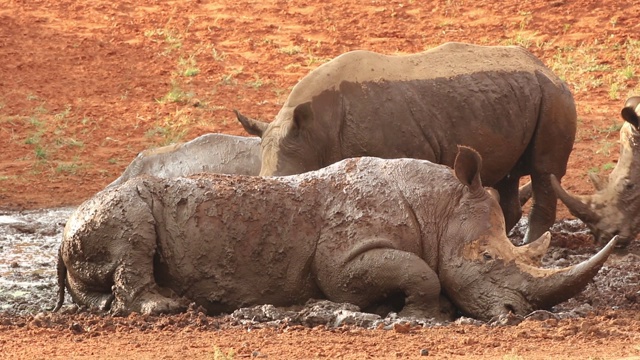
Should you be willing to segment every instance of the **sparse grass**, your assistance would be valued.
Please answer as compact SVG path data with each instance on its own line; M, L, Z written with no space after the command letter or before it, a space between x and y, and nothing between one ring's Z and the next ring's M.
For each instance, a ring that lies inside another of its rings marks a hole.
M173 80L171 83L171 88L169 92L162 97L156 100L157 102L162 104L171 103L177 103L184 104L188 102L194 95L193 93L189 93L183 90L181 86L179 85L177 81Z
M264 83L262 79L256 74L254 74L254 80L252 81L248 81L246 84L251 87L255 89L258 89L264 85Z
M173 29L168 29L161 29L149 30L145 31L144 35L151 39L152 41L157 42L164 42L166 45L163 55L169 55L172 51L180 49L183 46L181 37L177 31Z
M81 166L75 162L75 158L73 163L58 163L58 164L55 169L55 172L59 174L63 173L65 174L69 174L76 175Z
M242 73L243 67L238 67L240 68L234 68L227 74L222 75L221 78L221 83L225 85L236 85L237 83L236 76Z
M233 349L229 349L226 353L217 346L214 346L213 353L213 360L233 360L235 357L235 352Z
M293 55L297 54L301 52L301 47L296 45L288 45L290 46L281 47L278 52L289 55Z
M610 156L612 146L613 148L615 143L607 141L603 143L603 144L599 149L594 152L597 154L602 154L606 156Z
M190 77L197 75L200 71L197 66L197 62L194 54L193 54L186 58L180 56L178 60L178 69L179 73L183 76Z
M212 55L215 61L221 62L225 60L227 55L226 54L222 52L218 52L215 48L212 48Z
M65 110L61 111L61 112L54 115L54 119L58 121L64 120L64 119L68 117L71 112L71 107L70 105L66 105Z

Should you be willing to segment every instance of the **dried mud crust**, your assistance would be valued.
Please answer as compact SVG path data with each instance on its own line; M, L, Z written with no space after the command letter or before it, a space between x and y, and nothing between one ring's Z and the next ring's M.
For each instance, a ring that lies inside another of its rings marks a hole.
M387 53L413 53L451 40L491 44L522 43L549 65L563 58L570 66L556 70L561 76L570 78L578 108L579 119L577 139L563 183L570 191L582 194L592 192L585 173L592 169L606 172L617 157L619 111L626 96L640 93L637 74L619 84L616 100L610 74L637 63L625 49L627 40L636 40L640 30L640 4L636 1L444 1L392 1L351 2L328 0L322 2L290 1L139 1L20 0L0 2L0 142L4 151L0 164L0 209L30 209L79 204L119 176L139 151L177 139L188 140L207 131L244 135L231 110L235 108L250 116L271 121L294 83L322 62L349 50L366 49ZM235 350L237 358L251 357L277 359L308 358L421 358L426 355L442 358L614 358L640 356L640 326L637 292L631 285L638 277L638 258L622 254L619 267L606 265L601 273L611 284L589 286L584 294L561 305L585 311L579 318L529 319L510 326L459 324L427 328L407 324L372 330L347 324L337 328L296 325L261 326L227 318L207 318L196 310L175 316L114 318L93 314L0 314L0 358L215 358L216 350ZM586 256L594 251L588 235L574 231L554 233L555 262L570 256ZM192 54L199 74L184 77ZM571 217L561 205L558 218ZM172 93L179 101L166 100Z

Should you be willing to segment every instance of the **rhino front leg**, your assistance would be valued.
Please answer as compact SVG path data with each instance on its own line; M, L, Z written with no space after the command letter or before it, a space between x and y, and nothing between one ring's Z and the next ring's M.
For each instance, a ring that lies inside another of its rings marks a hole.
M319 286L329 300L340 302L348 302L364 308L395 295L404 295L405 303L400 315L430 318L435 318L439 320L450 320L452 315L446 304L442 304L440 283L436 273L420 258L413 253L392 249L384 249L379 248L366 251L352 258L346 264L335 266L319 266L315 265Z

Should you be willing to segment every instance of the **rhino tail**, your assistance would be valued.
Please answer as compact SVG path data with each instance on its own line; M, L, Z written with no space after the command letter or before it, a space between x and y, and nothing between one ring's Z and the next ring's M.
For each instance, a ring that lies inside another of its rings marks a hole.
M57 312L62 306L64 302L66 283L67 272L67 268L63 261L62 254L62 244L58 251L57 273L58 293L58 299L57 303L52 312Z

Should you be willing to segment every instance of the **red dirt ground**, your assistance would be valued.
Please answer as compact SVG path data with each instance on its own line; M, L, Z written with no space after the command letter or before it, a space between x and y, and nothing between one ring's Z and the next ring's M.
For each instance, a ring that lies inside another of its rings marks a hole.
M452 40L485 44L518 44L526 47L571 84L578 107L579 125L577 139L563 184L576 193L591 193L586 172L609 173L618 155L619 112L627 96L640 94L640 22L640 2L603 0L549 1L481 1L443 0L423 2L413 0L371 1L237 0L200 1L0 0L0 146L4 149L0 164L0 209L27 209L79 204L117 177L140 150L215 132L245 135L231 111L235 108L252 117L272 120L293 85L305 74L327 60L349 50L368 49L385 53L414 53ZM173 326L179 317L160 327L143 329L125 321L116 326L102 326L98 331L75 333L72 326L45 328L27 321L19 325L0 324L0 358L224 358L215 354L215 348L236 350L236 358L255 356L273 359L310 358L418 358L422 348L437 358L618 358L640 356L640 313L614 311L581 319L556 322L527 321L512 327L453 325L445 328L384 330L296 328L248 331L241 328L218 329L199 325ZM570 216L561 206L558 219Z

